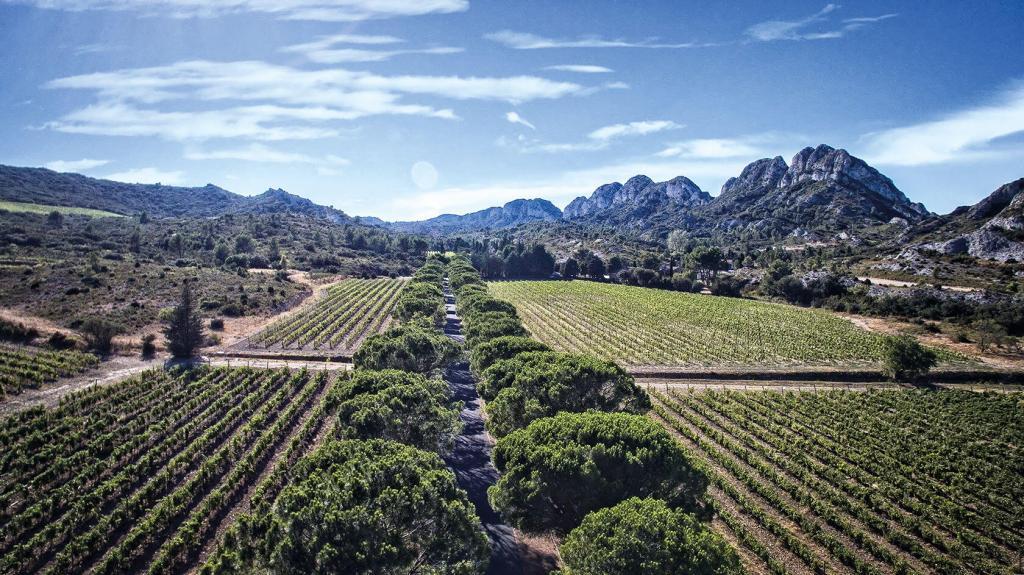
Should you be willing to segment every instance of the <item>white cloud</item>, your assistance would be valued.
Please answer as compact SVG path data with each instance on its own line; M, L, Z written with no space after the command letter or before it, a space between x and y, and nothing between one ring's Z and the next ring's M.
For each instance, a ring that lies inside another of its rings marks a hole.
M92 43L78 46L74 48L73 53L76 56L80 56L90 54L109 52L121 48L118 46L102 43Z
M108 164L109 160L92 159L84 158L79 160L70 160L72 161L60 160L52 161L44 164L44 167L57 172L78 172L85 171Z
M444 55L464 52L464 48L454 47L434 47L430 48L397 50L372 50L345 48L313 51L305 54L308 59L314 62L326 64L332 64L350 62L375 62L386 61L396 56L413 54L436 55Z
M574 39L556 39L543 37L535 34L508 30L485 34L484 38L498 43L510 48L523 50L563 48L630 48L675 49L707 46L710 44L686 43L662 43L654 39L647 39L639 41L630 41L619 39L607 39L596 36L587 36Z
M663 131L682 128L682 126L672 121L662 120L655 120L653 121L637 121L624 124L616 124L603 127L592 131L588 136L590 139L600 141L608 141L619 137L645 135Z
M751 139L709 138L707 139L694 139L675 143L656 154L657 157L670 158L713 159L745 157L751 157L763 153L760 147L754 144Z
M639 121L621 124L617 124L601 127L589 133L586 140L579 142L547 143L540 140L528 138L521 135L511 140L502 136L496 140L496 144L501 147L509 147L525 153L560 153L603 150L608 148L614 140L624 137L641 136L685 127L674 122L665 120L656 120L652 121Z
M400 38L388 35L368 35L341 33L322 37L312 42L287 47L282 50L287 51L304 51L300 48L317 49L327 48L333 45L342 44L382 45L400 43L405 42Z
M841 7L831 3L826 5L818 12L805 18L796 20L774 20L762 22L749 27L746 31L746 35L751 39L764 42L783 40L816 40L841 38L847 33L858 29L870 24L896 17L898 14L887 14L869 17L859 17L844 19L841 25L829 24L825 30L808 31L805 29L818 24L825 24L829 22L829 15Z
M391 36L375 36L344 34L339 34L321 38L311 42L284 47L281 51L301 54L313 62L328 64L334 64L348 62L376 62L389 60L395 56L411 54L429 54L434 55L460 53L464 49L456 47L433 47L414 49L405 49L377 50L361 48L340 48L339 45L351 44L362 45L388 45L402 43L402 39Z
M487 100L513 103L586 94L589 89L574 83L553 81L534 76L482 77L408 75L390 76L342 69L304 70L257 61L228 62L186 61L164 66L119 70L59 78L45 84L46 88L87 90L96 93L96 103L74 111L44 126L58 131L98 135L155 136L177 141L240 137L260 140L311 139L336 135L337 129L330 123L377 115L414 115L455 120L453 110L402 101L409 95L422 95L459 100ZM183 104L204 106L202 110L181 110Z
M586 65L569 64L565 65L558 65L548 66L543 69L549 70L588 74L609 73L613 72L613 70L604 66L594 65Z
M235 13L262 13L283 19L343 22L350 22L393 17L462 12L469 8L469 0L291 0L281 1L259 0L1 0L5 3L30 5L38 8L72 11L134 11L149 15L168 16L178 18L206 18Z
M1024 83L1020 83L1006 91L993 103L953 112L940 119L891 129L866 135L863 139L866 160L876 164L912 166L983 159L997 157L1010 152L1019 153L1023 150L1008 150L998 145L998 139L1024 132Z
M152 167L144 167L146 168L133 169L115 173L104 176L105 179L129 183L137 183L148 184L161 183L165 185L180 185L183 180L183 173L180 171L165 171Z
M506 120L511 123L523 125L533 130L536 130L536 127L530 122L525 119L516 112L510 111L505 114Z

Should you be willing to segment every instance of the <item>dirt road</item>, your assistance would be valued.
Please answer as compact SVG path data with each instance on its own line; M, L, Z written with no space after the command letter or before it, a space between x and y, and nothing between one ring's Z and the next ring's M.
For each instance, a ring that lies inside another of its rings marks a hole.
M494 442L484 427L483 403L476 390L476 382L469 370L468 363L461 362L450 365L443 376L450 386L454 400L463 402L463 409L460 415L463 425L462 433L457 437L452 452L445 457L446 462L453 470L460 486L465 489L475 508L491 544L491 559L487 575L521 575L523 571L519 542L514 528L503 521L500 515L491 506L487 497L487 489L498 480L499 474L491 462L491 452ZM447 286L445 290L447 316L445 330L446 335L457 341L462 341L461 322L456 314L454 297Z

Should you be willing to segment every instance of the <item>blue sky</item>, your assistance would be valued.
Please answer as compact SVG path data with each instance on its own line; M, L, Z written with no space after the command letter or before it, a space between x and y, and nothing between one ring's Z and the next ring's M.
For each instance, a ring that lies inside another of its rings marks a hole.
M657 180L684 174L713 194L748 162L823 143L845 148L881 169L909 196L939 213L977 201L1001 184L1024 175L1024 63L1017 38L1024 22L1023 2L784 2L401 0L0 0L0 162L78 172L117 180L189 185L212 183L246 195L277 186L354 214L406 220L471 211L520 197L546 197L559 206L599 185L643 173Z

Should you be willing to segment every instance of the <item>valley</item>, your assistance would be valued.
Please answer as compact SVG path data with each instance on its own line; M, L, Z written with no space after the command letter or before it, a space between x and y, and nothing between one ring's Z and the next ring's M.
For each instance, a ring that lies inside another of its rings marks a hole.
M0 573L231 573L307 571L325 536L349 542L334 570L373 573L369 565L428 561L444 573L543 574L570 565L585 530L632 505L662 506L695 518L704 550L729 573L1014 573L1022 547L1016 476L1021 474L1019 393L1024 383L1022 273L1014 256L1018 183L1008 184L976 207L939 217L903 195L887 177L843 150L822 146L801 150L789 164L779 158L754 161L713 197L684 176L660 183L642 176L600 187L561 210L545 200L520 200L481 212L408 223L356 218L276 189L252 198L217 189L133 186L13 167L0 171L0 343ZM428 531L424 537L395 534L396 523ZM631 462L590 458L598 452L621 454ZM315 525L318 533L292 531L294 523ZM138 198L162 196L146 210ZM391 536L393 548L368 544Z

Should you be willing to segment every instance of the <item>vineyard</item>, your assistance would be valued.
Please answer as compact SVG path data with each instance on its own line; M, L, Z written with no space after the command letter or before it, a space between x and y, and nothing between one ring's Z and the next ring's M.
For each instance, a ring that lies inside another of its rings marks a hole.
M529 331L539 340L561 351L585 353L629 365L766 365L817 364L872 365L881 358L883 337L858 328L848 321L823 311L735 298L728 298L582 281L516 281L489 283L490 293L515 305ZM939 352L942 360L954 359L950 354Z
M388 324L406 280L392 279L348 279L328 288L326 294L309 308L274 323L248 340L249 348L350 353L367 337L383 330Z
M268 499L282 487L289 467L325 432L329 383L327 374L302 371L208 368L186 373L151 371L109 387L97 387L66 397L57 409L31 409L1 421L0 432L0 573L180 573L194 567L213 549L221 533L248 502Z
M83 372L97 365L99 360L94 355L70 351L57 351L35 350L31 348L6 346L0 346L0 398L19 393L26 388L37 388L43 384Z
M737 546L750 572L792 573L833 572L876 573L1019 573L1024 549L1024 482L1024 419L1019 396L952 391L935 392L896 390L859 393L837 391L828 393L654 392L656 415L709 474L716 513L715 528Z

